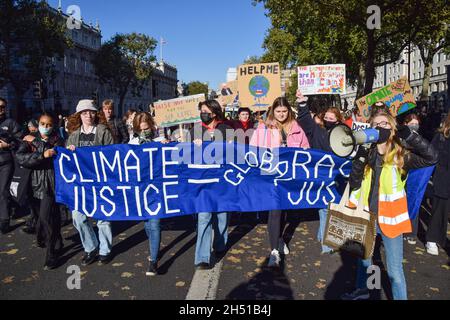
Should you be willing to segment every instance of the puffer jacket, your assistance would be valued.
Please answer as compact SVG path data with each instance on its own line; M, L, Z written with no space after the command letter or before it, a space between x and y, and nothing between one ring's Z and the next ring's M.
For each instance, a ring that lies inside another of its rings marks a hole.
M405 156L403 169L406 174L409 170L433 166L438 162L438 153L434 147L424 138L414 131L409 136L405 141L408 145L410 149ZM361 161L358 157L354 159L349 181L351 190L356 190L360 188L364 177L364 170L367 163L373 170L375 168L377 152L376 144L373 144L366 157L365 161ZM376 178L372 177L372 182L373 184ZM371 190L372 192L374 186L372 184Z
M112 145L114 142L112 134L107 126L100 124L99 123L96 127L96 131L94 143L95 146L106 145ZM81 128L79 128L79 129L72 133L69 137L66 142L66 146L70 146L73 145L78 148L80 141Z
M16 150L19 145L20 145L20 141L23 135L21 126L17 122L10 118L0 121L0 138L11 145L11 147L7 149L0 149L0 165L6 163L13 161L12 151Z
M16 153L17 162L22 166L29 169L32 169L31 178L31 184L33 196L38 199L43 199L45 194L46 195L54 196L55 184L55 179L53 162L53 158L44 158L44 152L47 150L52 149L58 146L64 147L64 141L58 135L54 134L46 141L42 140L39 133L33 134L35 138L31 143L24 141L22 141Z

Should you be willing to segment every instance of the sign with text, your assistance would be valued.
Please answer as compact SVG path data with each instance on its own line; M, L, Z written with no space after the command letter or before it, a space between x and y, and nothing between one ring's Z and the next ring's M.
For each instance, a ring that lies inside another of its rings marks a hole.
M156 102L154 103L155 117L156 124L160 127L168 127L186 123L192 123L200 121L200 113L198 109L198 103L205 101L205 94L200 94L198 95L188 96L175 99Z
M336 180L342 181L350 174L351 161L321 151L296 148L267 149L254 147L248 145L213 142L197 146L191 143L167 144L150 143L137 146L131 145L121 145L78 148L75 153L63 148L57 148L58 155L54 160L56 184L56 201L65 204L71 209L100 220L144 220L165 218L202 212L248 212L284 209L326 208L329 202L338 201L340 195L336 188Z
M368 123L358 122L354 121L352 124L352 131L361 131L367 129L368 129L372 126Z
M241 65L238 69L238 81L239 101L241 107L248 107L255 111L261 111L266 110L273 104L274 100L282 95L281 88L281 72L279 63L267 63L263 64Z
M371 108L376 102L384 102L394 117L410 110L416 107L414 96L406 77L403 77L398 80L365 96L356 101L356 103L361 113L361 116L366 120L370 118Z
M298 67L298 87L303 95L341 94L346 94L346 68L345 64L333 64L331 65L318 65Z

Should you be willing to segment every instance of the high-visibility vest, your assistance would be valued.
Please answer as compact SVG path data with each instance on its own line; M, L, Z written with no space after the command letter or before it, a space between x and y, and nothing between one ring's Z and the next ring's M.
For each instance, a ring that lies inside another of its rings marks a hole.
M406 192L405 191L405 181L402 180L400 172L395 165L384 165L382 169L380 177L378 215L378 223L380 228L384 235L390 238L395 238L402 234L412 232L412 225L409 217ZM369 195L371 186L373 170L370 168L364 177L361 188L352 192L350 196L350 206L356 207L361 194L361 189L364 189L364 207L369 212Z

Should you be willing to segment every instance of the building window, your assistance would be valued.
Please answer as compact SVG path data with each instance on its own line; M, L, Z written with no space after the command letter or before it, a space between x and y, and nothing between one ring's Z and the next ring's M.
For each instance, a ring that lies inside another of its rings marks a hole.
M437 87L436 83L433 83L431 86L431 92L436 92L437 91Z
M421 73L419 70L418 77L420 80L422 78Z

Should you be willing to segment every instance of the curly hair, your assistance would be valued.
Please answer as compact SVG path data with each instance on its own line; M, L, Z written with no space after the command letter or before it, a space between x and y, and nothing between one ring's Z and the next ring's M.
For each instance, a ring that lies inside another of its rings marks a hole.
M81 116L81 112L78 112L68 117L67 129L69 134L71 134L78 130L81 126L82 125ZM105 117L101 118L99 113L96 113L95 125L102 124L108 127L108 124Z

